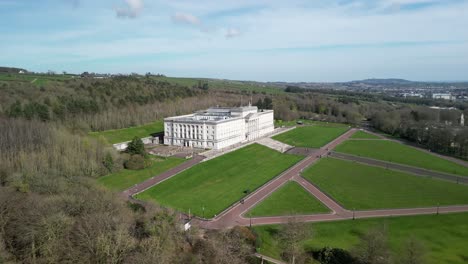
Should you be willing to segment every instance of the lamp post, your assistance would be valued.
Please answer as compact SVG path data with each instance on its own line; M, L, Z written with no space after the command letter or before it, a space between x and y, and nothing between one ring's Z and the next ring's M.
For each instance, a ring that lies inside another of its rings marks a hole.
M351 219L355 220L355 208L353 208L353 218Z
M203 204L202 207L202 213L203 211L202 215L203 213L203 218L205 218L205 208Z

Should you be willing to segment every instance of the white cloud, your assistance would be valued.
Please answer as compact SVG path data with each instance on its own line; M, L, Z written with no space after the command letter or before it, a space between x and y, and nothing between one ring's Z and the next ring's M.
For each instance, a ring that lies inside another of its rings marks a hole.
M136 18L141 12L143 8L143 1L141 0L125 0L127 6L123 8L122 7L115 9L117 17L122 18Z
M429 5L424 8L408 8L393 12L382 12L385 6L392 4L425 3L430 0L377 0L371 3L367 0L346 1L310 0L292 0L287 2L278 0L258 0L260 8L253 6L250 0L229 1L225 0L155 0L151 5L144 5L145 16L132 22L109 20L109 4L100 2L98 7L83 4L78 11L70 11L69 16L78 22L71 26L66 24L70 20L50 19L55 24L65 23L60 30L34 28L5 35L8 41L0 42L4 62L9 63L32 60L41 62L36 66L60 70L61 65L75 65L78 72L94 66L96 71L159 71L174 75L218 77L265 80L343 80L370 77L384 77L403 76L410 79L464 79L462 72L468 71L468 32L465 27L468 23L468 1ZM142 1L125 1L123 17L135 17L143 11ZM245 65L245 60L253 60L257 63L250 68ZM41 13L34 10L31 15L38 20ZM178 22L189 27L174 26ZM116 63L120 59L129 63ZM225 61L231 62L226 67Z
M199 18L191 14L190 14L178 12L171 16L172 21L175 23L187 24L192 25L197 25L195 26L201 25L201 22Z
M234 28L229 28L226 30L225 37L228 38L233 38L239 36L241 33L238 29Z

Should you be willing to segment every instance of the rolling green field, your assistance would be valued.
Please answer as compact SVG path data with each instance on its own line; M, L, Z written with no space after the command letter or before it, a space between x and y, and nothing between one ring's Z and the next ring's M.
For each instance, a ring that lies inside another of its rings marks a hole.
M317 121L305 119L299 119L297 120L287 121L279 120L275 120L275 127L286 126L286 127L295 126L302 126L300 125L298 125L297 122L300 121L304 124L303 125L317 125L322 126L341 127L348 127L349 125L341 123L337 123L327 122Z
M47 82L52 81L59 81L57 82L68 80L72 78L72 76L68 75L58 75L36 74L30 74L26 73L24 74L0 73L0 81L17 82L22 82L31 83L35 85L36 86L41 86L46 84Z
M152 133L163 132L164 130L164 125L163 121L155 121L155 122L148 124L140 126L121 129L112 130L108 130L100 132L90 132L90 135L97 138L102 137L106 138L107 141L112 144L128 141L132 140L135 136L140 138L149 137Z
M284 93L283 89L277 87L260 84L261 83L246 82L231 80L212 79L206 78L193 78L171 77L153 77L157 80L162 81L167 81L167 82L186 86L191 87L198 84L200 80L203 83L208 83L210 89L227 90L237 90L249 92L265 93L272 94L277 94Z
M302 157L288 154L283 154L260 145L253 144L240 149L208 161L199 164L137 195L138 199L155 201L163 205L172 207L181 211L188 212L189 210L196 215L208 218L212 217L239 200L246 195L245 190L253 191L302 159ZM203 206L205 209L203 213Z
M468 204L468 186L439 180L415 176L401 172L389 170L384 168L368 166L353 162L330 158L325 158L320 160L317 164L304 171L303 176L308 180L316 185L322 190L330 195L347 209L354 209L358 210L396 208L427 207L441 205L453 205Z
M423 168L443 172L455 174L464 176L468 176L468 168L450 161L446 160L424 152L408 146L391 141L385 140L361 141L355 141L349 140L337 146L336 151L371 158Z
M363 131L358 131L352 135L351 138L352 139L382 139L377 136Z
M263 201L257 205L244 216L258 217L267 216L294 215L301 215L319 213L326 213L331 211L297 183L291 180L281 187Z
M127 189L134 185L142 182L148 179L172 168L184 162L186 160L172 157L168 158L160 158L152 157L152 165L144 169L140 170L130 170L124 169L118 172L114 173L98 178L97 181L105 187L114 191L122 191Z
M371 228L380 227L385 225L388 233L390 247L394 255L398 255L407 239L412 236L421 241L426 249L427 254L426 259L428 264L460 264L468 262L468 239L468 213L460 213L462 214L434 215L369 219L349 220L345 221L309 224L314 237L303 242L306 249L318 249L327 246L348 249L352 248L358 241L359 236ZM279 225L272 225L268 226L259 226L254 228L261 237L263 242L260 253L279 259L281 250L278 244L277 234L280 227Z
M277 140L290 145L298 147L319 148L325 145L331 141L347 131L349 127L335 126L305 126L301 127L298 127L292 130L273 137L273 139Z

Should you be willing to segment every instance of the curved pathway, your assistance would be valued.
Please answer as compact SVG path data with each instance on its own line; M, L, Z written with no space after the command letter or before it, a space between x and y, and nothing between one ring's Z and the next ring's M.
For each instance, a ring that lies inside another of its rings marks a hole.
M192 224L209 229L218 229L229 228L238 225L244 226L253 225L261 225L286 223L292 220L304 222L315 222L332 221L363 218L433 214L464 212L468 212L468 205L436 207L399 209L392 209L361 211L351 211L344 208L334 200L300 175L302 171L313 164L322 157L328 156L335 147L351 137L358 129L352 128L340 136L323 147L318 149L296 164L258 189L244 198L242 203L238 202L228 208L213 219L204 219L196 218L192 219ZM295 181L330 209L332 213L324 214L285 216L263 217L250 218L244 214L271 194L285 183L292 180ZM161 174L151 178L121 193L125 199L131 198L132 196L166 180L183 171L201 162L205 157L200 155L196 155L190 160ZM392 164L393 167L398 164Z
M303 222L317 222L346 220L362 218L366 218L415 215L466 212L468 211L468 205L419 208L391 209L360 211L351 211L344 208L330 197L300 175L303 170L317 161L320 157L328 154L338 145L355 133L357 129L350 130L316 152L308 156L303 160L244 199L244 203L237 203L227 209L218 216L211 220L193 219L193 223L203 228L214 229L219 229L232 227L238 225L246 226L253 225L262 225L286 223L292 220ZM294 180L331 210L333 212L325 214L263 217L257 217L251 218L244 214L289 180Z
M203 228L218 229L240 225L250 225L254 219L249 219L242 217L242 214L246 212L264 199L280 187L289 180L299 176L302 171L314 163L322 157L327 155L329 151L333 149L354 134L357 130L353 128L349 130L337 138L318 150L313 154L307 157L272 180L260 188L243 199L243 203L237 203L223 211L222 213L211 220L194 219L193 223L198 225ZM324 205L328 205L324 201ZM322 217L327 215L319 215Z

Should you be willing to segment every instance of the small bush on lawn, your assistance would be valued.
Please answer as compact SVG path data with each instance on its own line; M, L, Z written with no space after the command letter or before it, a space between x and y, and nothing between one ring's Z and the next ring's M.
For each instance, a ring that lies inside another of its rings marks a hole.
M125 163L124 165L126 169L133 170L139 170L145 168L146 163L145 158L141 155L132 155Z

